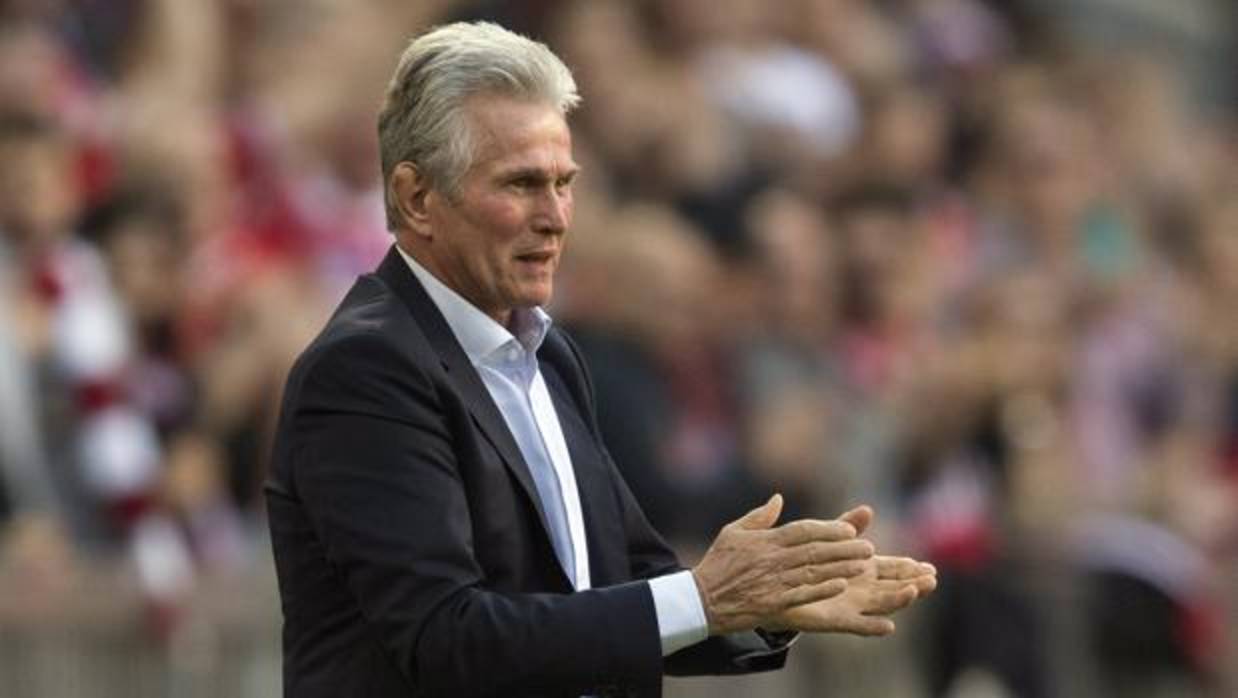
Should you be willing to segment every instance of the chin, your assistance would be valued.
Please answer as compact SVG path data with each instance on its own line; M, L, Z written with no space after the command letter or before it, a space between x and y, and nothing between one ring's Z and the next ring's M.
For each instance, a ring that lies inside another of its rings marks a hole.
M536 306L544 306L550 302L554 288L554 279L548 275L536 275L526 275L514 278L501 290L505 291L505 296L511 303L511 307L519 307L530 308Z
M546 288L531 291L521 295L522 304L524 307L545 306L550 302L552 296L552 288Z

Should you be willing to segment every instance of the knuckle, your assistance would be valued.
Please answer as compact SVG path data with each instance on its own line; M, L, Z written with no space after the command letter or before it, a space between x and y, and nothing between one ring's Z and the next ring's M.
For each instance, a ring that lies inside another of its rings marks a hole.
M815 545L814 558L820 562L831 562L841 558L849 557L848 552L848 544L840 542L823 542Z
M787 571L799 568L801 564L799 555L792 551L785 551L771 556L775 566L781 571Z
M801 520L789 523L785 526L787 538L794 540L801 540L811 535L811 527L809 523Z
M752 574L758 584L767 583L772 579L778 579L781 575L782 569L780 566L773 564L766 560L760 560L752 569Z
M836 563L821 564L816 568L818 572L817 576L819 581L825 581L839 577L845 570Z
M840 542L826 545L822 547L822 559L828 561L833 561L844 560L856 557L856 552L854 544L850 542Z
M789 571L785 571L778 574L774 577L777 589L781 592L784 592L795 587L797 585L794 573Z
M818 543L814 543L805 547L805 556L808 562L815 564L820 564L828 561L828 544Z
M847 544L848 557L867 559L872 557L874 552L874 548L871 542L864 540L852 541Z
M835 560L848 560L858 558L862 556L862 549L858 543L853 541L847 541L834 544L830 547L831 558Z

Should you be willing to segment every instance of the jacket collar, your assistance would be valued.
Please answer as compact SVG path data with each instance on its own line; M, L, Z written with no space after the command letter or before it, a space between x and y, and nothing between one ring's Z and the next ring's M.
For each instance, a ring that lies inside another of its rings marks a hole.
M438 357L450 381L461 396L476 425L497 450L505 464L518 482L538 514L547 542L551 541L546 515L529 469L502 415L450 326L424 287L411 270L398 249L393 245L375 273L407 306ZM570 589L570 583L565 575L563 579Z
M476 365L491 359L500 349L517 341L530 356L536 354L551 326L550 316L540 307L514 309L510 328L501 325L437 278L413 258L397 246L395 250L405 262L442 315L471 362Z

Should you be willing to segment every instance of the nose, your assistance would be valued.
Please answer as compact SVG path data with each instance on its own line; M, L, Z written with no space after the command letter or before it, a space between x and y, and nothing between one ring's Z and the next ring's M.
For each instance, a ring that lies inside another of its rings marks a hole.
M570 225L572 214L572 197L570 189L560 189L551 185L539 199L539 204L533 222L534 231L542 234L561 235L566 232Z

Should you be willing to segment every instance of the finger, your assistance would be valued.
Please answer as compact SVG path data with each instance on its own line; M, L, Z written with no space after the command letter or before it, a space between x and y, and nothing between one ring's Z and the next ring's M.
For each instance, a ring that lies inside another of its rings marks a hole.
M830 579L824 582L796 587L787 591L779 597L779 603L784 609L813 603L835 597L847 590L848 582L844 579Z
M747 530L755 530L768 529L775 524L782 510L783 500L781 494L775 493L766 503L752 510L732 523L736 527Z
M912 558L880 555L875 557L877 565L877 575L879 579L891 579L896 580L913 579L927 574L924 566Z
M859 539L836 542L815 542L787 548L780 553L778 561L785 569L809 565L816 565L845 560L855 560L865 565L861 570L867 570L874 552L873 544L866 540Z
M803 519L784 524L774 530L774 542L784 546L794 546L817 541L833 542L853 539L856 535L856 529L849 523L833 520Z
M825 564L803 566L788 570L780 575L780 580L788 588L817 584L832 579L849 579L863 574L866 568L866 562L860 561L847 560Z
M895 623L887 618L863 616L849 616L840 621L840 631L852 634L869 637L887 636L894 633L896 629Z
M875 517L875 514L872 508L866 505L860 505L846 512L837 518L838 520L846 522L852 525L857 532L857 535L861 535L871 524Z
M918 593L915 586L905 585L894 588L888 588L884 583L872 591L863 611L867 615L888 615L909 606L917 597Z
M918 597L923 597L929 594L935 590L937 586L937 579L935 575L923 575L912 580L912 584L916 587L917 591Z

